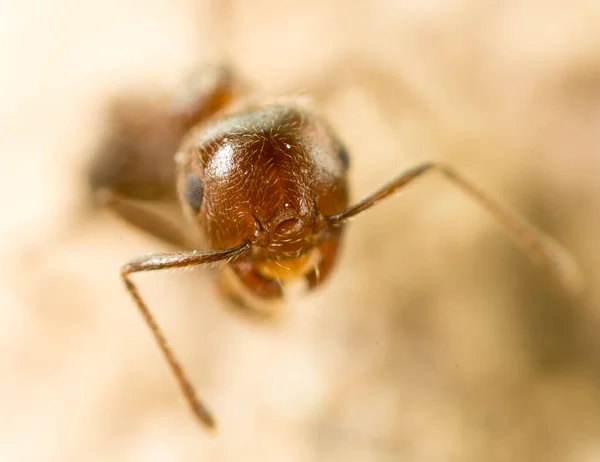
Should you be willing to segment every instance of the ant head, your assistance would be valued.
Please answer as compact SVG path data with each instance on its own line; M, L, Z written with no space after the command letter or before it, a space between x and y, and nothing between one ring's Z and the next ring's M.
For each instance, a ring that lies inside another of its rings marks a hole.
M212 248L219 249L231 247L246 241L252 242L255 255L267 258L293 258L312 248L326 227L324 217L342 212L347 206L346 172L348 167L348 156L332 130L320 119L296 106L278 104L251 108L231 116L224 116L199 127L188 136L178 157L179 169L178 189L186 208L203 232Z

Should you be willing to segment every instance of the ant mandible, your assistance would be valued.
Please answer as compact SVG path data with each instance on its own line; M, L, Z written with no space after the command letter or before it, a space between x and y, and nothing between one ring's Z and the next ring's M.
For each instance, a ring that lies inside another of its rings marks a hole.
M409 169L357 204L349 206L347 176L350 160L346 149L326 121L305 105L294 102L255 103L245 98L245 88L227 67L213 67L194 74L182 95L171 98L168 105L146 101L126 101L116 105L111 115L113 125L90 170L89 183L95 196L129 222L186 251L151 255L133 260L122 267L121 277L162 352L191 410L207 428L215 428L215 420L200 400L130 276L134 273L224 262L220 274L220 286L229 298L249 309L248 297L261 300L281 300L286 285L294 281L304 281L311 290L322 284L330 275L336 261L345 224L349 219L373 206L427 172L438 172L473 199L496 218L534 261L548 268L567 290L575 290L577 283L575 266L560 246L505 208L452 168L440 162L426 162ZM164 200L177 201L209 252L198 252L168 220L144 206Z

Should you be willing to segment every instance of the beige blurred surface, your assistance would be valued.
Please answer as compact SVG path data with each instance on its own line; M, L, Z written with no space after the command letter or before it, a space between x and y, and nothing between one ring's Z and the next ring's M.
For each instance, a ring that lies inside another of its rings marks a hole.
M229 6L216 1L20 1L0 3L0 153L2 161L0 233L0 460L5 461L508 461L600 461L600 239L600 44L600 3L593 1L391 1L232 1ZM180 400L171 377L118 278L118 267L133 256L170 249L105 213L77 221L84 188L84 169L101 134L104 104L115 94L172 87L196 63L227 55L248 79L270 93L309 90L329 78L340 84L322 107L352 152L353 197L358 199L412 163L432 157L447 160L566 245L580 261L588 283L580 299L569 300L544 272L532 266L488 216L440 179L430 177L352 222L337 273L321 291L290 301L280 323L265 326L248 322L229 311L203 271L139 275L140 287L220 424L214 436L199 429ZM350 78L360 68L376 69L388 78ZM53 243L70 226L67 241Z

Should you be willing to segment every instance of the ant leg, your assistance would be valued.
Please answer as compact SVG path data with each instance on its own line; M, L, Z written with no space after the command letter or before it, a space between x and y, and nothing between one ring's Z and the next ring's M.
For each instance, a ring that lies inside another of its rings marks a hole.
M170 254L158 254L140 258L130 262L123 266L121 270L121 276L128 290L160 349L163 356L169 366L188 405L197 418L208 428L215 429L215 420L204 404L199 400L191 383L168 343L164 334L140 294L136 286L130 279L130 275L137 272L160 270L171 268L187 267L222 261L231 261L241 257L250 250L249 244L245 243L239 246L230 249L214 252L206 253L190 252Z
M182 226L178 226L173 222L167 219L160 214L150 209L149 204L124 198L109 190L102 190L98 192L98 201L104 206L109 208L128 223L142 230L164 242L168 243L179 249L192 249L193 245L190 238L186 235Z
M402 174L366 198L341 213L327 217L330 226L339 226L350 218L372 207L398 190L427 172L434 171L438 172L478 203L503 225L510 235L522 248L532 261L547 268L568 292L576 293L580 290L582 283L579 267L573 259L562 246L517 215L501 205L481 189L449 166L439 162L428 162L416 166Z

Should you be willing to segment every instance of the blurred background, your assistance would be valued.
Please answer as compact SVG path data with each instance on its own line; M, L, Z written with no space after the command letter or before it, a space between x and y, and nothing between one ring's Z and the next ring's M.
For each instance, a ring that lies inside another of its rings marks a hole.
M3 169L0 185L0 460L5 461L413 461L600 461L600 264L600 43L600 3L595 1L393 0L349 1L199 0L27 0L19 2L0 2L0 153ZM134 256L171 249L102 211L80 219L85 196L85 169L103 132L106 102L131 91L154 93L171 89L196 65L225 57L253 84L268 93L311 92L351 150L353 199L361 198L405 168L425 159L444 159L564 244L579 259L588 285L580 298L568 298L545 272L531 265L490 217L439 177L426 178L352 222L335 276L319 292L289 301L279 323L256 324L231 312L203 270L141 275L135 278L220 426L214 436L198 427L181 401L173 380L117 275L121 265Z

